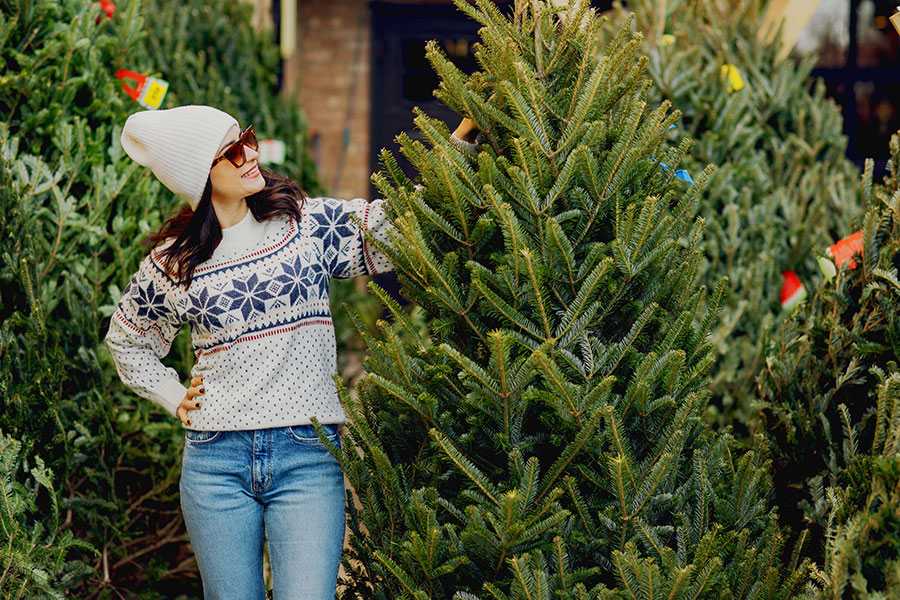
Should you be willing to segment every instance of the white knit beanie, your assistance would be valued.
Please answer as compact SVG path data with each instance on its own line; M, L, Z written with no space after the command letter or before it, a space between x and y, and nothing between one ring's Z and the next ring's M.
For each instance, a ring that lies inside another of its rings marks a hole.
M149 167L155 175L168 189L189 203L192 209L197 210L213 161L229 129L238 123L231 115L210 106L198 105L187 105L163 110L145 110L129 116L122 130L121 143L127 154L139 164Z

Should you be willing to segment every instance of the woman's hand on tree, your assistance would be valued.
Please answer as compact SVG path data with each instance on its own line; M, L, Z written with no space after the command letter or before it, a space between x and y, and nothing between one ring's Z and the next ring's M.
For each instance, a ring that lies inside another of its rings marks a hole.
M205 393L205 388L202 381L202 375L191 378L191 386L187 390L184 398L176 411L176 416L181 420L184 425L191 425L191 420L187 411L200 409L202 401L196 398Z
M457 138L470 143L474 143L476 137L479 131L475 123L467 117L464 117L459 125L454 132L454 134Z

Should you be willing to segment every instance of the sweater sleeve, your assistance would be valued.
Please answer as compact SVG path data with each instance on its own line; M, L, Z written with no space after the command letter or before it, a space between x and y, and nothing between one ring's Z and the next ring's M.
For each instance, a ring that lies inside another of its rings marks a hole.
M368 202L363 199L344 200L323 198L321 210L312 216L315 230L314 234L322 238L325 261L329 267L330 277L347 278L359 275L368 275L387 272L393 270L393 265L389 258L366 239L362 232L367 231L383 244L390 245L388 232L394 228L386 215L384 200L378 199Z
M186 393L186 388L175 370L164 365L160 360L168 354L172 343L182 324L173 306L174 284L153 262L149 254L143 261L127 286L110 320L110 327L105 339L121 379L135 394L158 404L173 416Z
M474 161L477 156L479 150L479 146L484 142L484 134L479 131L474 142L468 142L451 133L449 140L451 144L462 152L470 161Z

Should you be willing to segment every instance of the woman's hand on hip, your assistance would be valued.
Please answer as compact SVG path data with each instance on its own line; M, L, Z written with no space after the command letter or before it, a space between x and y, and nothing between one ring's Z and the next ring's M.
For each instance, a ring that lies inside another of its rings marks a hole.
M181 420L184 425L191 425L191 420L187 411L194 410L201 408L202 402L197 396L202 396L205 392L205 387L203 386L202 375L191 378L191 386L187 390L184 398L176 411L176 416Z

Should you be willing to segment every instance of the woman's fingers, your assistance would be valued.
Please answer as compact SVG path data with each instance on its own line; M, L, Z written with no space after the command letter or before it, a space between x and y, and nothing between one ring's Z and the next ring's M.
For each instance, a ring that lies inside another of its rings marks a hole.
M185 425L191 425L191 420L187 411L199 409L202 405L202 397L205 393L205 388L202 382L202 375L191 378L191 386L187 390L184 398L175 413Z
M176 413L181 420L186 425L191 425L191 420L188 413L191 410L196 410L200 408L202 404L200 401L191 399L186 395L177 409Z

